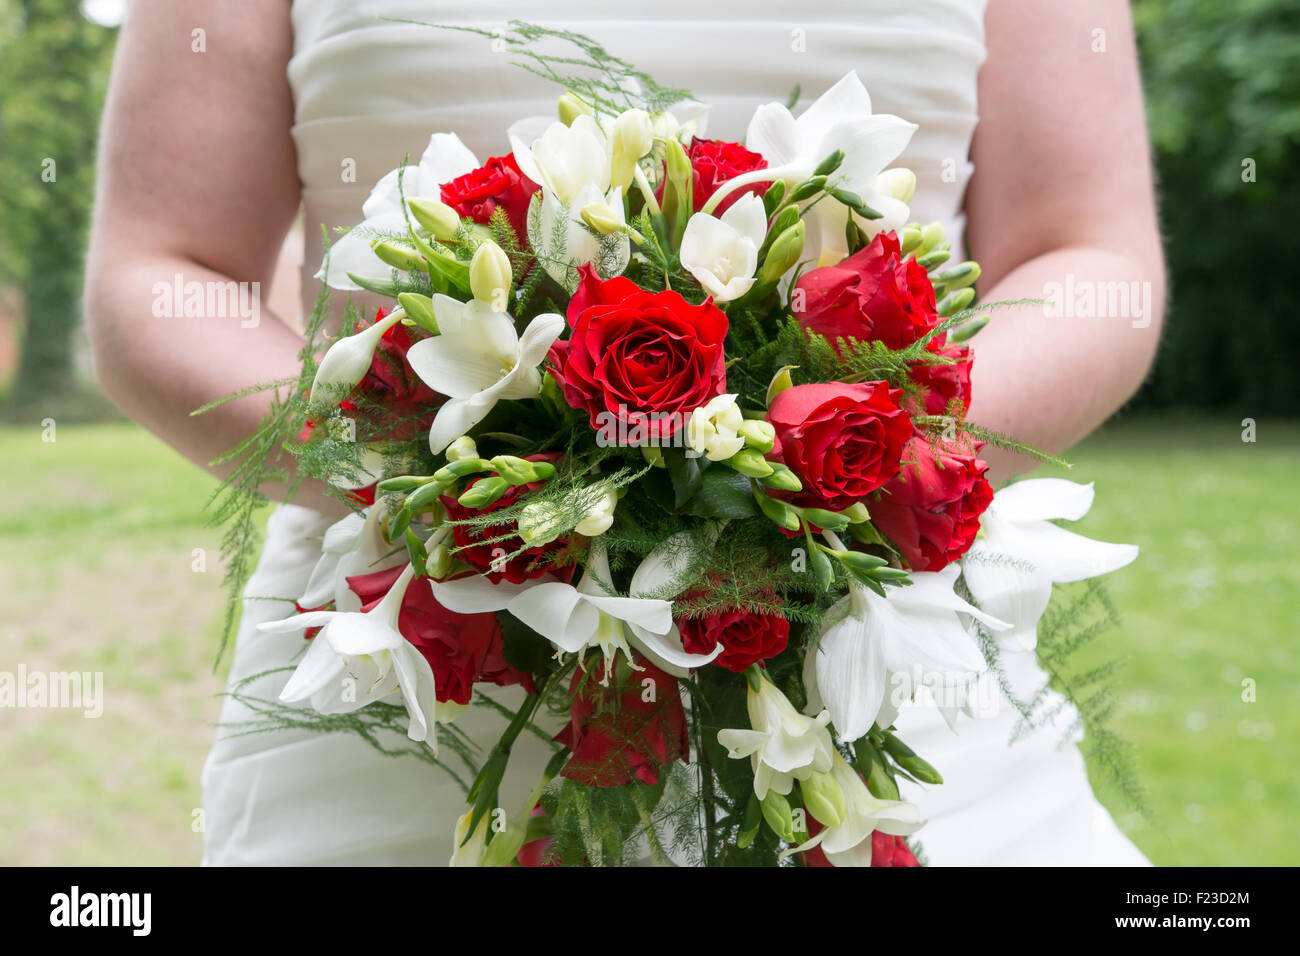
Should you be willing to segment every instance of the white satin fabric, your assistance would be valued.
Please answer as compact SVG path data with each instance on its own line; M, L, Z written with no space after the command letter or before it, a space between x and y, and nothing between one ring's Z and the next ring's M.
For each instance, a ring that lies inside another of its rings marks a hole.
M521 7L503 0L445 3L422 0L298 0L291 5L296 47L288 70L297 105L294 129L307 229L303 300L308 311L319 289L312 277L319 264L319 225L352 226L371 185L406 156L418 157L434 131L455 131L481 160L507 152L505 129L518 118L553 113L557 88L515 67L482 36L379 20L383 17L500 28L512 15L587 33L664 84L685 87L711 106L708 136L740 139L755 106L802 88L804 106L852 68L870 91L875 112L897 113L920 127L899 162L918 174L913 219L943 221L955 243L961 235L961 197L970 175L969 142L976 123L976 76L983 59L983 0L823 0L794 10L785 2L753 0L731 11L693 0L659 0L649 5L605 4L590 0L558 0ZM387 758L352 734L285 731L231 737L229 727L221 732L203 772L207 864L446 864L464 796L444 773L413 758ZM1094 800L1078 750L1049 727L1011 745L1017 715L1004 701L996 716L960 722L955 735L931 705L907 706L897 722L904 740L945 774L944 786L905 791L930 822L918 835L931 865L1141 865L1147 863ZM307 509L282 505L271 518L264 553L252 579L234 651L232 681L287 664L303 647L300 635L258 634L255 624L292 613L287 600L302 594L327 523ZM512 815L531 788L549 751L526 734L514 755L501 802ZM1047 680L1031 655L1003 656L1018 695L1029 698ZM497 713L476 706L456 723L486 749L505 726ZM248 692L273 700L288 675L280 672L258 680ZM240 704L227 699L221 721L233 725L252 716ZM516 689L493 692L507 706L521 697Z

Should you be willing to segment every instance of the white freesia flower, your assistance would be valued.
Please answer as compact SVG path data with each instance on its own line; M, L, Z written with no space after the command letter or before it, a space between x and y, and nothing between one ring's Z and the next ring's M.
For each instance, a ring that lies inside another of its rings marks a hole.
M478 300L463 303L442 294L433 298L440 334L417 342L408 350L407 361L414 372L431 388L450 399L438 409L430 430L429 442L432 453L437 454L480 422L501 399L522 399L536 397L542 383L538 368L550 347L564 329L564 318L557 314L541 314L532 319L521 337L516 333L513 318Z
M408 736L415 741L425 741L436 750L436 699L434 674L427 660L398 630L398 618L405 593L414 575L414 567L409 565L378 604L368 612L311 611L257 626L263 632L284 633L311 627L321 627L279 698L288 703L308 700L316 711L326 714L348 713L399 692L409 714Z
M892 114L872 114L871 98L855 72L850 72L819 98L797 118L784 106L774 102L758 107L747 130L746 146L766 158L768 167L742 175L726 183L711 198L706 210L716 207L726 195L741 186L780 178L790 187L809 178L820 163L839 148L846 156L832 178L835 184L858 195L869 206L882 214L882 219L866 220L854 214L855 221L868 238L883 230L901 228L908 219L908 204L900 197L898 178L884 173L887 166L901 154L917 127ZM850 210L827 196L806 212L808 228L804 255L820 266L840 261L846 255L845 228Z
M529 215L529 240L548 274L563 285L571 279L573 268L592 263L604 279L622 272L630 258L630 239L618 230L598 239L589 232L581 217L581 209L601 202L614 212L618 226L625 225L622 184L612 184L611 173L612 156L611 139L592 116L580 115L569 125L553 121L531 143L522 137L528 133L527 125L518 125L510 131L510 140L515 158L523 174L541 186L541 196L533 199L537 216Z
M824 710L814 718L800 714L780 690L765 676L760 675L757 692L751 686L747 691L747 707L752 729L726 729L718 731L718 742L728 749L729 757L737 759L749 757L754 771L754 791L759 800L765 799L769 791L788 796L795 780L807 780L815 773L831 771L835 749L827 726L832 716Z
M396 550L383 536L382 529L387 515L386 506L381 498L362 514L352 513L329 527L324 534L321 555L298 602L302 608L318 608L333 602L337 611L359 611L362 605L360 599L347 584L346 577L386 570L404 563L407 559L405 550Z
M1031 651L1037 644L1037 624L1051 599L1052 584L1079 581L1115 571L1134 561L1139 551L1134 545L1099 542L1065 530L1051 523L1051 519L1080 520L1090 509L1094 494L1092 484L1080 484L1061 479L1032 479L1014 483L997 492L981 520L982 534L962 560L963 575L974 599L987 612L1011 623L1011 630L997 636L1010 648Z
M786 856L806 851L820 845L828 860L833 866L871 866L871 833L876 830L895 836L911 835L923 825L918 808L912 803L877 798L872 795L859 775L838 752L833 752L831 774L845 794L847 807L846 819L838 826L824 828L812 839L787 851Z
M375 186L362 208L363 221L332 244L329 250L328 277L324 275L324 264L316 279L326 279L329 286L340 290L359 291L361 287L347 277L352 274L368 279L385 280L391 276L392 269L373 254L371 243L381 235L407 234L407 221L402 205L402 193L407 198L439 197L442 185L475 169L480 165L474 155L455 134L439 133L433 135L418 165L403 166L389 172Z
M688 221L681 243L680 256L683 267L692 274L708 294L719 302L731 301L745 294L752 287L758 262L758 253L766 236L767 218L762 198L752 194L746 194L740 198L718 218L703 212L695 213Z
M453 612L467 614L505 610L552 642L560 652L575 653L597 647L606 657L605 679L618 650L631 659L629 644L638 648L658 666L673 675L708 663L723 651L721 644L706 656L686 653L672 615L671 601L661 596L639 598L638 594L662 595L680 586L674 578L682 561L675 552L682 547L681 535L674 535L647 557L632 577L629 598L614 593L603 539L593 539L582 578L577 587L550 578L515 584L503 581L495 584L480 575L430 584L439 603Z
M707 403L693 411L687 423L686 437L687 445L694 451L713 461L723 461L729 459L745 446L745 439L737 433L745 420L736 402L737 394L725 394L714 397Z
M558 121L552 121L540 137L528 143L512 131L510 139L514 157L524 175L562 202L572 204L586 187L593 186L602 194L610 188L611 160L609 139L593 117L581 115L570 126Z
M956 595L952 589L960 570L954 564L938 572L915 572L910 575L913 584L889 589L887 599L858 584L850 584L850 593L829 610L812 664L805 664L805 679L810 685L810 706L817 698L829 709L838 733L846 740L856 740L867 734L875 722L887 726L897 714L887 694L891 674L909 672L916 664L928 673L954 680L967 676L971 679L988 668L983 655L958 614L974 616L993 629L1006 629L1009 625L974 607Z

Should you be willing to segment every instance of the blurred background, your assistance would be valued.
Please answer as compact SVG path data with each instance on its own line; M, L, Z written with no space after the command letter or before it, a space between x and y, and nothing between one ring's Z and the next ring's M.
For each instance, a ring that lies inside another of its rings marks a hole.
M1113 685L1111 726L1132 745L1149 813L1141 814L1098 769L1094 782L1120 824L1155 863L1165 865L1294 864L1300 779L1294 771L1300 716L1300 512L1292 488L1300 474L1299 322L1295 318L1290 272L1300 260L1300 7L1291 0L1134 0L1170 266L1171 307L1156 369L1128 409L1070 454L1073 481L1096 481L1103 493L1078 530L1100 539L1137 543L1143 556L1107 581L1122 622L1082 652L1085 666L1126 659ZM0 471L6 479L0 502L0 671L105 671L103 716L88 719L78 711L0 708L0 864L194 864L200 856L198 771L213 737L223 673L214 667L223 606L218 531L206 526L201 508L215 482L120 416L93 386L80 319L81 268L92 195L95 135L124 0L0 0Z

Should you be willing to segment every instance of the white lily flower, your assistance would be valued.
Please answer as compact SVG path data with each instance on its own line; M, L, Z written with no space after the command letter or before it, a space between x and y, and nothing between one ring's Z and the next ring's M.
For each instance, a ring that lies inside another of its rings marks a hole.
M326 389L336 393L334 397L341 398L358 385L370 369L375 351L384 333L405 315L400 309L395 311L355 334L341 337L333 342L322 358L315 375L309 397L316 398L319 390Z
M758 690L748 687L746 703L752 729L726 729L718 731L718 742L728 748L728 756L737 760L749 756L754 773L754 793L762 801L771 790L785 796L791 792L795 780L807 780L815 773L831 771L835 749L827 726L831 719L830 713L824 710L814 718L800 714L780 690L764 675L759 675Z
M988 668L984 656L958 614L971 615L995 630L1010 626L969 604L952 591L960 569L951 565L938 572L915 572L910 575L913 584L889 589L887 599L860 585L850 584L850 593L829 610L815 653L805 665L805 677L810 686L810 703L818 699L830 710L837 732L846 740L856 740L867 734L875 722L887 727L897 714L887 694L892 674L909 672L915 665L950 682L965 677L971 680Z
M347 577L391 569L407 561L405 548L397 549L383 538L382 530L387 514L382 498L365 510L364 514L352 513L329 527L324 534L321 556L312 572L305 590L297 603L304 608L317 608L333 602L337 611L360 611L361 600L347 585Z
M450 399L438 409L430 429L429 444L434 455L443 451L452 441L463 436L492 410L499 400L534 398L541 388L541 374L538 369L551 345L564 329L565 319L557 314L541 314L532 319L521 337L516 333L513 318L476 299L466 304L440 294L433 298L440 334L417 342L406 354L409 366L427 385Z
M398 631L398 619L404 595L414 575L414 567L409 565L382 600L368 612L311 611L257 626L261 632L286 633L313 627L321 627L279 698L289 703L307 700L320 714L350 713L399 692L410 717L408 736L413 740L426 742L436 751L436 699L434 674L426 658Z
M630 643L667 672L681 677L685 669L702 666L713 660L722 650L721 645L706 655L686 653L672 615L671 601L661 597L617 596L613 591L603 539L595 538L588 553L584 574L577 587L551 578L514 584L504 581L494 584L480 575L441 582L430 580L437 601L453 612L467 614L505 610L552 642L559 652L576 653L588 648L599 648L606 658L606 680L615 654L620 650L631 660ZM681 547L680 535L674 535L647 557L632 577L631 594L660 594L680 586L672 577L682 562L669 550Z
M707 403L693 411L687 423L686 442L691 449L713 461L723 461L729 459L745 446L745 439L737 433L745 421L736 401L737 394L717 395Z
M1139 549L1134 545L1099 542L1052 525L1051 519L1079 520L1090 510L1094 495L1093 486L1057 479L1032 479L1012 484L998 491L981 519L982 534L961 562L963 574L973 597L985 611L1011 623L1011 630L999 636L1010 649L1033 651L1037 641L1037 624L1050 601L1052 584L1079 581L1118 570L1136 559Z
M915 832L923 825L918 808L912 803L877 798L872 795L859 775L836 750L830 772L845 794L847 810L844 822L835 827L826 827L808 841L787 851L784 856L807 851L819 844L832 866L871 866L871 833L876 830L895 836L905 836Z
M349 278L349 274L376 280L385 280L391 277L392 268L377 258L371 248L371 243L381 235L407 234L407 220L402 205L402 194L408 199L441 196L441 186L479 167L477 159L455 134L439 133L433 135L418 165L399 166L381 178L362 207L363 221L331 245L329 252L329 276L324 275L324 264L315 278L325 279L332 288L357 292L362 288Z
M716 207L726 195L743 185L780 179L792 186L809 178L820 163L836 149L844 150L845 158L833 177L836 184L860 197L869 206L883 214L881 219L865 220L834 199L824 198L807 211L808 229L803 258L813 258L819 266L841 261L847 252L844 234L848 215L853 214L856 223L869 239L881 230L902 228L908 218L908 204L898 197L898 179L884 171L902 152L917 127L892 114L872 114L871 98L855 72L850 72L819 98L797 118L783 105L775 102L760 106L749 124L745 146L765 157L769 167L741 175L725 184L711 198L706 211Z
M680 255L682 266L693 275L709 295L719 302L731 301L745 294L753 285L758 262L758 253L766 236L767 218L762 199L751 193L740 198L718 218L703 212L695 213L688 221L681 243Z

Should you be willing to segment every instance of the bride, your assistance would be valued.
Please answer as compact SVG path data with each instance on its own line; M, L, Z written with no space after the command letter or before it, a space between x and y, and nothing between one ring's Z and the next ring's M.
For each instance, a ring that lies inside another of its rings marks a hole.
M708 134L738 140L754 107L802 87L805 104L851 69L863 79L877 111L897 114L921 127L899 160L919 177L912 219L941 221L983 265L980 297L988 301L1043 297L1047 283L1149 282L1158 320L1163 300L1163 272L1132 28L1125 0L1064 4L1049 0L851 0L823 0L798 11L774 0L752 0L724 15L717 4L664 0L649 6L554 0L521 7L499 0L454 4L423 0L260 0L236 5L180 0L134 0L120 42L103 126L98 197L87 271L86 310L102 387L124 411L201 465L254 431L268 403L262 392L194 420L190 410L249 385L297 375L298 321L316 299L321 227L356 224L370 186L408 154L418 157L432 131L455 131L480 159L508 151L503 131L516 118L553 112L557 90L518 68L481 35L389 22L386 17L493 28L516 15L586 33L653 76L714 105ZM440 771L417 760L385 758L354 735L281 731L245 736L220 735L203 771L207 864L446 863L464 794ZM904 792L930 822L918 836L935 865L1145 865L1094 798L1077 748L1061 739L1069 717L1012 744L1016 714L1008 704L952 733L933 707L919 701L898 718L904 737L946 776L942 787ZM1029 306L1001 312L978 339L972 420L1051 451L1063 450L1095 428L1135 390L1152 360L1160 324L1123 318L1054 319ZM283 666L302 648L300 635L258 634L257 623L282 618L305 585L338 504L319 488L306 488L272 517L234 650L232 681ZM151 309L156 281L271 284L286 235L301 210L307 238L299 306L253 323L239 317L155 317ZM545 755L540 744L516 756L502 799L521 801ZM1029 653L1003 662L1015 693L1029 699L1047 679ZM502 728L495 712L475 707L457 725L487 744ZM1030 468L1033 462L987 448L994 484ZM254 682L251 694L274 699L286 678L282 672ZM221 720L235 723L249 715L228 698Z

